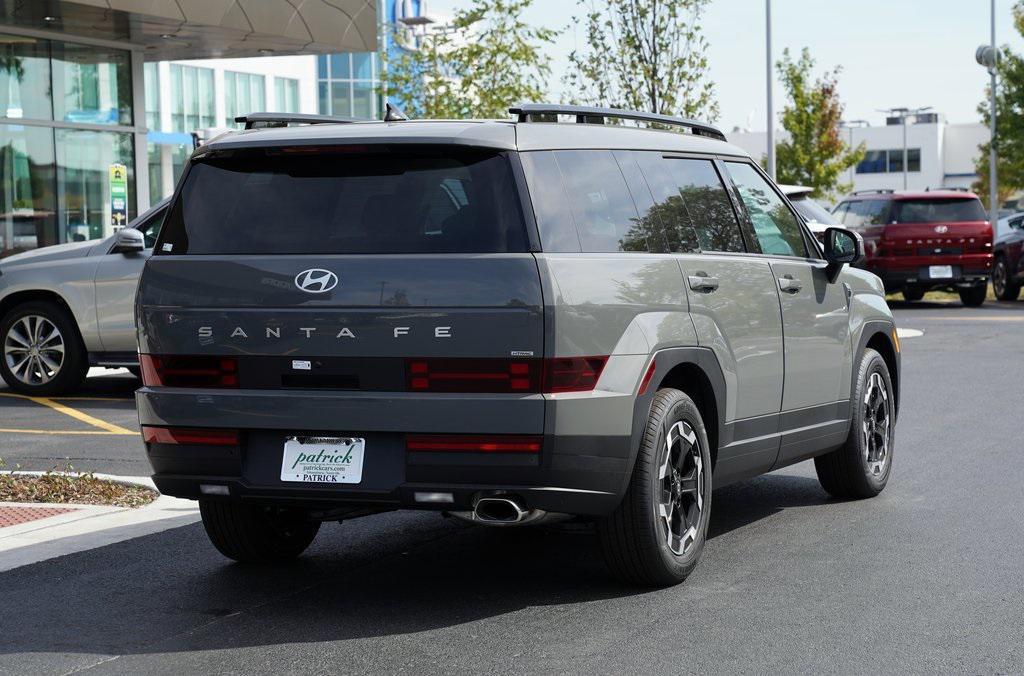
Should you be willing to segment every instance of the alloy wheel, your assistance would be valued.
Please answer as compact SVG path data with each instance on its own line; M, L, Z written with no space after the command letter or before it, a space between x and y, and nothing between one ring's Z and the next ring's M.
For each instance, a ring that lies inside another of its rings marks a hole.
M1005 263L1001 257L996 262L992 277L992 281L995 294L998 298L1002 298L1005 292L1007 283L1007 272Z
M672 552L680 556L685 554L697 539L704 505L704 471L700 445L693 428L686 421L678 421L670 428L666 436L666 449L658 476L660 487L657 509L662 534Z
M57 376L64 362L65 348L63 337L57 327L48 318L38 315L27 315L17 320L10 328L5 336L3 349L6 366L19 381L27 385L36 386L48 383Z
M866 466L870 475L877 477L883 475L889 459L890 430L891 424L890 417L889 394L883 376L876 371L870 374L863 401L863 437Z

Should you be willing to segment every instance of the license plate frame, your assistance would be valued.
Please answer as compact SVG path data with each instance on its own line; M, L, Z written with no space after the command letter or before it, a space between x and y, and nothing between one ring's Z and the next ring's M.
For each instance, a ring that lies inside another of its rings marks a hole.
M949 265L932 265L928 267L929 279L953 279L953 266Z
M303 436L287 436L283 445L280 478L282 482L291 483L337 485L354 485L361 483L365 457L365 439L360 437L315 435Z

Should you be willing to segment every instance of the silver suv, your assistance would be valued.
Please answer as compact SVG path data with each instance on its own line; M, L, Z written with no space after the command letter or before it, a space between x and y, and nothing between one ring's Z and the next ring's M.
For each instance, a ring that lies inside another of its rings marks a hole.
M249 118L250 129L212 142L193 155L140 281L137 310L144 385L136 398L155 483L166 494L198 500L207 534L222 554L240 561L276 561L298 556L323 523L400 508L444 511L483 525L510 526L571 518L594 522L610 569L628 581L656 586L680 582L694 569L705 543L714 488L812 458L825 491L843 498L871 497L883 489L891 473L899 384L899 344L878 277L848 266L863 255L857 235L830 227L820 247L780 192L751 159L709 124L618 110L530 104L510 109L515 119L500 121L396 121L288 126L289 116ZM658 130L611 124L624 118L654 124Z

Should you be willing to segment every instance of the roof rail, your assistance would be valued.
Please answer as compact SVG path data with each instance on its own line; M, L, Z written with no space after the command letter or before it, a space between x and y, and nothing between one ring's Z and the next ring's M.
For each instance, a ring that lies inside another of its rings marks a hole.
M864 189L860 190L856 190L850 193L852 195L875 194L893 194L895 190L891 189Z
M293 124L330 124L351 123L356 121L355 119L311 114L255 112L235 117L234 122L239 123L244 123L246 129L275 128L286 127Z
M722 131L710 124L689 119L651 113L610 108L555 104L533 103L523 103L509 109L509 113L517 116L519 122L530 122L532 117L547 115L575 115L576 123L605 124L606 118L636 120L686 128L693 134L725 141L726 137Z

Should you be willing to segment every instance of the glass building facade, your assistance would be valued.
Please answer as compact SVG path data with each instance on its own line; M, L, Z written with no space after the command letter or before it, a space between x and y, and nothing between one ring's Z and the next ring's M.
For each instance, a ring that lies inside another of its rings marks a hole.
M111 234L118 218L111 205L110 177L113 165L125 165L128 183L127 219L136 214L131 55L128 51L10 34L0 34L0 257L44 245L93 239Z
M317 57L318 108L321 114L362 119L377 119L379 115L378 93L380 84L380 65L377 53L343 53L330 55L321 55Z

